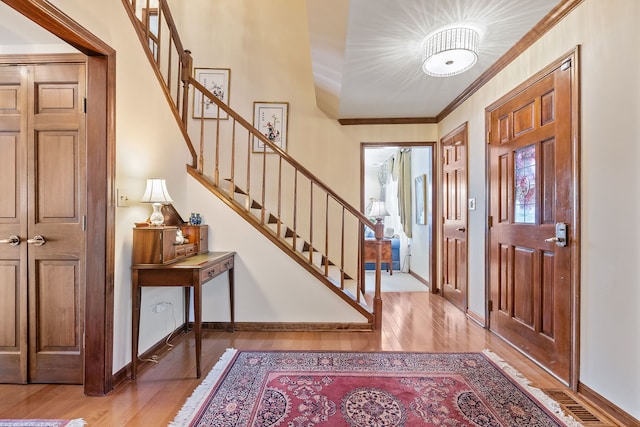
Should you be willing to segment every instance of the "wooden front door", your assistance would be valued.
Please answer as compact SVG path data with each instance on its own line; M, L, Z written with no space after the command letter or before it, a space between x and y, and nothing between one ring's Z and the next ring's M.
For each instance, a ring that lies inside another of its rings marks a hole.
M490 329L502 336L568 384L571 380L573 331L576 324L574 280L577 274L575 233L577 226L576 150L572 128L572 91L573 69L570 60L549 69L487 109L490 199L489 213ZM556 227L568 229L566 238L556 234Z
M442 152L443 218L442 233L443 239L442 246L443 250L442 265L443 278L442 289L443 296L466 313L467 273L467 243L466 238L467 216L467 130L465 124L444 137L441 142Z
M81 384L83 380L84 340L86 192L86 150L84 102L86 73L84 64L49 64L42 65L0 66L0 156L5 164L0 173L0 240L0 297L0 382L63 383Z

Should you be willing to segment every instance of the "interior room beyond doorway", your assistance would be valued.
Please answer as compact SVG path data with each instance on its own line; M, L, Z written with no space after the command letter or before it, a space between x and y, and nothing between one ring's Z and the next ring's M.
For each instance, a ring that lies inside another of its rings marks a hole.
M427 289L432 283L433 265L433 210L432 206L433 166L433 145L429 143L412 143L408 144L362 144L362 168L361 209L372 221L376 222L376 215L371 216L373 206L385 206L381 216L384 223L384 238L391 241L392 253L391 267L386 262L382 266L382 281L388 275L410 275ZM375 266L370 263L365 263L365 272L373 270ZM373 238L373 230L365 230L365 238ZM420 287L410 286L406 289L402 288L398 291L412 291Z

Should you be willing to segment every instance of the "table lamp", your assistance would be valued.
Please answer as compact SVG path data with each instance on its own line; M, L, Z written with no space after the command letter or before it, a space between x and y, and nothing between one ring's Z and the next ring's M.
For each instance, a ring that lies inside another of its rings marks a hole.
M160 209L162 204L168 204L173 202L167 190L165 179L151 178L153 179L147 179L147 184L146 189L141 201L143 203L152 203L153 211L150 217L150 222L152 226L162 226L164 222L164 216Z
M372 202L371 208L368 214L368 216L376 219L375 230L375 238L382 238L384 233L384 227L383 218L389 215L386 209L385 202L383 201L377 200Z

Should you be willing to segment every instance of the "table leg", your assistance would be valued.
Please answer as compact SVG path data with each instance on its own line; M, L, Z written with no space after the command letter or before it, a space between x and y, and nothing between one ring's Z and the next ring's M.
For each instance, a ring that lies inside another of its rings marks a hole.
M197 378L201 378L201 367L200 363L201 359L201 335L202 331L201 294L201 284L199 278L199 271L195 270L194 273L193 285L194 291L194 326L195 338L196 360L196 368Z
M185 286L184 289L184 334L188 333L189 325L190 303L190 293L191 289L190 286Z
M138 271L133 269L132 276L132 344L131 348L132 353L131 368L131 379L135 381L137 373L138 351L139 330L140 316L140 311L141 289L138 285Z
M234 290L234 269L232 266L228 271L229 290L230 306L230 332L234 332L235 328L235 313Z

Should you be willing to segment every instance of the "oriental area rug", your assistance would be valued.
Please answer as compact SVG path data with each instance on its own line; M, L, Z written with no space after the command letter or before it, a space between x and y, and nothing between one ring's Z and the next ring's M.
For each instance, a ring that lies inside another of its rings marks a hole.
M477 353L341 352L266 351L238 351L229 349L189 399L170 426L264 427L269 426L296 427L333 426L537 426L581 426L578 422L567 416L542 391L529 387L525 379L489 352Z

